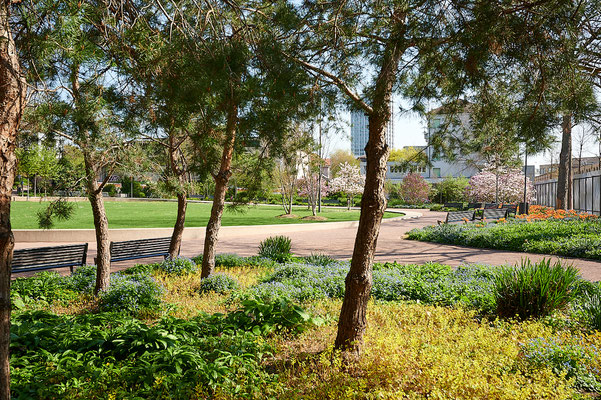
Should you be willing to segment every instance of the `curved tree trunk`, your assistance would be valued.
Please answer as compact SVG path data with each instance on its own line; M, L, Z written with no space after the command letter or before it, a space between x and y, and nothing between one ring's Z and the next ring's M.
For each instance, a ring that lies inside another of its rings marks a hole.
M366 177L361 206L361 213L349 272L345 281L345 294L339 320L335 347L353 354L358 354L363 344L363 337L366 327L366 319L367 305L372 285L372 265L381 223L386 205L386 200L384 186L386 178L386 165L389 153L389 149L385 139L385 128L391 117L392 88L402 51L397 42L391 39L384 56L382 67L377 79L373 101L373 109L369 116L369 139L365 149L367 158Z
M15 175L16 163L15 147L18 129L25 103L26 89L25 82L22 76L18 57L9 24L10 1L0 0L0 168L0 400L7 400L11 399L10 390L10 368L9 364L10 328L10 285L12 254L14 246L14 237L11 229L10 214L10 204Z
M221 224L221 219L223 212L227 187L231 174L231 166L235 141L236 130L238 121L238 109L236 104L232 102L229 110L223 151L219 171L214 177L216 184L210 218L208 222L205 235L203 256L201 278L205 278L209 276L214 272L215 264L215 250L218 239L218 235Z
M572 118L571 114L567 114L562 117L562 143L559 161L559 165L557 187L556 209L560 209L567 210L572 208L572 181L573 177L572 168Z
M97 182L97 176L89 151L84 151L84 158L86 173L87 194L92 208L95 230L97 249L96 263L97 267L97 273L94 294L98 294L99 292L108 289L110 282L110 244L108 226L108 222L104 206L104 202L102 192L102 188Z
M178 209L177 216L172 235L169 250L169 257L173 259L179 255L184 229L186 213L187 205L187 192L182 192L177 194L178 204Z

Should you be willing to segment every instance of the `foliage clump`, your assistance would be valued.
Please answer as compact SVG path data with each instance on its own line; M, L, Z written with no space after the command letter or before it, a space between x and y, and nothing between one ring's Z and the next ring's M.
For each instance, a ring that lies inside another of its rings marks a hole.
M163 289L153 277L143 274L138 274L124 275L117 273L112 275L110 285L107 290L100 293L99 296L100 300L99 305L102 310L107 311L122 311L134 313L144 310L152 310L156 309L160 306Z
M213 292L223 294L239 289L239 283L235 279L228 275L224 274L214 274L206 278L202 279L199 289L200 293Z
M532 317L538 318L548 315L554 311L562 309L573 299L574 294L573 290L579 279L578 270L572 266L563 267L559 261L552 265L550 260L543 260L537 263L533 263L528 259L515 267L502 267L497 275L495 282L495 291L497 303L497 315L508 318L517 317L524 319Z
M172 275L181 275L191 273L197 270L197 266L195 262L191 259L186 257L178 257L174 258L166 258L163 262L156 264L155 269L156 270Z
M284 236L274 236L268 238L264 240L260 243L258 252L258 256L261 257L267 258L280 263L288 261L292 257L291 248L291 238Z

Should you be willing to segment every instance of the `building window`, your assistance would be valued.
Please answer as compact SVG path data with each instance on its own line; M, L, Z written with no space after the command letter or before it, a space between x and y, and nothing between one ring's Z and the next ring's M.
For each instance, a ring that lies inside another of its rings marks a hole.
M434 177L439 178L441 177L441 169L439 168L433 168L433 173Z

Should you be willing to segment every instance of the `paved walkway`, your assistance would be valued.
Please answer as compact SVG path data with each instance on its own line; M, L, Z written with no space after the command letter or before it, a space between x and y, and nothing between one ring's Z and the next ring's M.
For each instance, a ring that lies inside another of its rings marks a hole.
M432 261L456 266L467 263L476 263L496 265L519 263L521 259L527 257L534 261L547 257L557 258L552 256L495 250L489 250L404 240L403 236L411 229L436 224L437 220L444 219L445 213L426 210L411 210L422 213L422 218L388 221L381 226L375 261L396 261L400 263L421 263ZM292 249L295 254L303 256L313 253L325 253L337 259L351 259L357 227L335 228L326 230L295 232L294 227L290 225L290 231L284 234L292 238ZM217 249L217 253L235 253L243 256L256 255L259 243L272 234L258 225L256 229L250 232L245 231L220 240ZM565 260L579 268L583 277L594 281L601 280L601 262L569 258ZM182 242L181 254L190 257L202 253L203 240L195 240ZM22 248L52 245L52 243L17 243L15 248ZM96 243L90 243L88 259L91 263L96 253ZM114 264L114 270L122 269L137 262L132 261Z

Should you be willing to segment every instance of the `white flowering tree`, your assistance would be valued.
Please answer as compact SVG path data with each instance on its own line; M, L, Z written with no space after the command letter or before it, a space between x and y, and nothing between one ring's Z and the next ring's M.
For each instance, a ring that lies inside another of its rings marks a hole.
M491 202L495 201L509 203L517 203L523 201L524 197L524 174L518 169L513 168L496 171L486 169L480 173L471 177L468 185L466 189L469 198L474 201ZM535 199L535 191L532 182L527 177L527 194L526 199L529 203Z
M340 192L347 195L347 207L350 211L350 208L353 203L354 196L362 193L365 182L365 177L361 175L359 167L350 165L347 161L340 168L336 177L329 182L329 192Z

